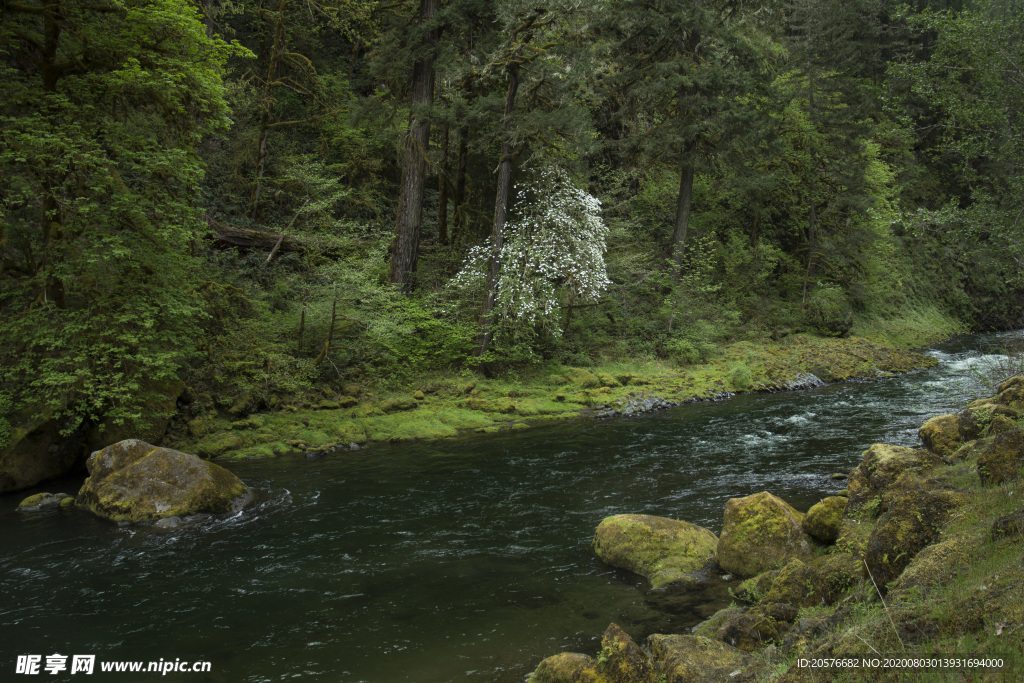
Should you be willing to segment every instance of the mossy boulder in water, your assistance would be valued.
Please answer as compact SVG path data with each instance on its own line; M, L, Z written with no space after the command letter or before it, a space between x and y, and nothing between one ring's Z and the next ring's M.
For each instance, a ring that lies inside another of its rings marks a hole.
M45 492L35 494L27 497L20 502L18 508L19 511L33 511L60 508L64 505L64 500L70 498L69 494L61 493L54 494Z
M828 543L834 542L838 535L848 502L848 498L844 497L833 496L824 498L809 509L803 521L803 528L806 533L819 540Z
M730 674L745 666L751 660L749 655L720 641L702 637L686 635L667 635L656 634L649 636L647 643L653 658L660 667L665 683L711 683L724 680L729 680Z
M764 571L782 566L792 559L809 560L813 555L811 543L802 526L804 515L782 500L767 492L763 492L746 497L730 499L726 505L723 529L717 546L717 560L725 570L742 578L755 576Z
M151 522L165 517L193 515L199 513L225 513L239 510L252 498L249 489L235 475L223 468L192 455L165 448L156 447L142 441L132 439L119 442L93 453L87 461L89 475L78 494L77 504L87 508L97 515L115 522Z
M714 556L718 539L712 531L683 521L645 515L624 514L605 518L597 528L593 541L593 550L602 561L613 566L623 568L646 577L654 588L660 588L674 582L687 582L688 575L701 569L708 560Z
M880 497L883 491L904 473L920 471L931 467L941 462L941 458L933 452L924 450L876 443L864 452L861 463L851 473L848 483L849 509L853 511L859 510L865 503Z

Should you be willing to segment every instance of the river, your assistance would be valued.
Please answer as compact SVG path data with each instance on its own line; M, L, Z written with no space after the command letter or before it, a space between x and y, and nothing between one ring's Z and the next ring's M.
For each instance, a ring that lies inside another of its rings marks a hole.
M720 532L725 501L767 489L802 510L844 485L828 475L852 469L872 442L915 445L917 427L925 418L951 410L975 368L1002 362L993 352L1009 335L961 337L929 351L940 364L886 380L840 384L805 391L741 396L626 419L583 421L494 435L426 443L380 445L315 461L298 458L237 462L226 465L257 492L257 503L235 517L171 531L114 526L79 512L16 513L14 507L27 492L0 497L0 651L0 678L13 681L17 655L95 654L98 661L209 661L210 673L169 675L175 680L250 682L304 679L343 682L520 681L543 657L566 649L594 654L605 626L615 621L635 638L692 626L729 602L724 585L700 596L648 594L637 577L601 565L588 548L595 527L607 514L644 513L683 519ZM79 482L68 480L34 489L73 492ZM130 675L98 673L88 680L129 680ZM82 675L41 675L47 680L78 680Z

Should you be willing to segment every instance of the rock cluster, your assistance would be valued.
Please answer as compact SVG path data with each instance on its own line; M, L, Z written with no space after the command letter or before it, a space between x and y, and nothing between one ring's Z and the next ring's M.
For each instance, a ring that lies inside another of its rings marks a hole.
M966 632L987 628L996 634L1024 632L1024 580L994 575L936 617L899 607L916 601L930 608L920 597L958 578L990 544L1019 544L1024 533L1024 508L956 532L945 533L955 521L978 512L971 493L1006 484L995 496L1013 495L1024 464L1024 376L1000 384L996 397L972 403L961 413L930 419L919 430L924 449L873 444L848 476L846 495L825 497L804 514L767 492L730 500L726 505L721 536L683 521L640 515L616 515L600 522L592 546L600 560L643 576L654 589L690 590L712 571L727 572L742 580L731 593L742 605L722 610L686 634L650 634L643 649L614 623L606 631L598 657L566 652L544 659L528 679L531 683L672 683L735 680L774 680L786 669L779 681L819 680L793 665L795 658L871 656L864 634L910 647L942 633L942 629ZM875 605L881 596L887 610L877 631L869 633L852 617L856 604Z

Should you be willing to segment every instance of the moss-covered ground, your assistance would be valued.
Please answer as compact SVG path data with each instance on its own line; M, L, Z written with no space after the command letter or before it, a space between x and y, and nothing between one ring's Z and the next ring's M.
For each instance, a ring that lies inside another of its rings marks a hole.
M175 422L164 444L208 458L272 457L290 453L358 447L370 443L453 437L465 433L517 429L554 420L587 418L604 408L615 408L644 397L677 403L720 397L727 392L772 391L788 388L794 380L809 373L829 382L861 378L873 379L934 363L933 359L916 352L860 338L825 338L799 334L780 340L756 344L745 340L725 347L716 358L699 365L679 366L663 360L615 361L593 367L539 366L527 374L491 379L469 371L429 377L400 388L386 388L369 382L346 387L346 394L293 404L283 402L273 411L240 417L214 411Z

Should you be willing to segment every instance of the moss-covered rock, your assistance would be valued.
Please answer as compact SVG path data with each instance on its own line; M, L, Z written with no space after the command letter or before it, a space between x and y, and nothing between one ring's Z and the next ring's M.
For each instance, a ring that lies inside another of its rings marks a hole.
M1016 429L1012 431L998 433L993 436L977 440L969 447L970 455L977 455L977 469L982 485L993 485L1017 479L1024 464L1024 430Z
M993 540L997 541L1006 538L1017 538L1024 535L1024 508L997 518L993 523L990 530L990 535Z
M688 635L667 635L655 634L648 637L647 645L664 678L664 683L712 683L729 679L729 675L743 667L750 661L750 656L739 650L718 640Z
M941 456L952 456L962 445L982 436L998 418L1002 418L999 425L1005 425L1007 421L1012 422L1020 417L1022 405L1018 406L1015 388L1011 388L1002 394L970 403L966 409L955 415L946 415L933 418L925 422L919 430L919 436L927 449Z
M941 462L941 458L932 451L876 443L864 452L861 463L851 473L848 484L849 501L848 505L851 512L860 511L862 507L881 496L882 492L904 473L923 471Z
M528 683L581 683L594 680L596 669L596 662L592 657L579 653L563 652L544 659L538 666L527 678Z
M766 605L761 605L729 617L719 629L716 635L717 639L745 652L751 652L772 643L781 644L784 636L790 629L799 611L796 607L783 603L773 603Z
M735 598L745 603L752 605L761 601L771 588L774 581L781 571L776 569L763 572L755 577L743 580L733 594Z
M138 440L126 440L94 452L86 462L90 474L78 494L76 502L101 517L118 522L149 522L165 517L237 511L251 500L249 489L233 474L223 468L192 455L154 446Z
M838 535L848 502L848 498L836 496L832 497L826 497L809 509L803 521L803 528L806 533L819 540L828 543L834 542Z
M693 635L712 639L716 639L719 631L724 625L734 618L746 612L746 608L733 606L719 610L707 619L696 626L693 630ZM774 570L776 574L778 570Z
M828 606L834 604L843 594L849 588L859 581L862 573L859 562L850 553L835 553L817 557L806 563L794 559L783 568L773 582L770 589L762 599L760 604L783 603L798 607Z
M968 502L968 495L939 480L923 480L906 473L882 497L882 512L868 540L864 558L873 579L880 591L885 592L887 584L897 578L921 550L937 539L950 514Z
M654 516L626 514L605 518L598 526L593 541L594 552L605 563L628 570L646 577L654 588L660 588L674 582L686 582L689 574L699 570L715 553L718 539L713 532L687 522Z
M960 416L950 414L934 417L928 420L919 428L918 435L927 450L941 456L948 456L953 454L963 443L960 433Z
M70 425L51 418L48 411L32 406L10 416L11 432L7 444L0 452L0 493L17 491L32 487L43 481L64 475L81 465L88 453L85 444L85 431L79 427L69 435L62 434Z
M921 550L892 584L889 595L892 600L899 600L915 589L923 594L931 589L948 584L965 567L969 566L975 552L984 542L984 537L981 533L968 536L956 536L928 546Z
M35 494L27 497L20 502L17 509L20 511L33 511L58 508L64 505L64 500L72 498L68 494L62 493L53 494L45 492Z
M767 492L763 492L746 497L730 499L726 505L723 529L717 547L717 560L725 570L742 578L755 576L767 570L781 567L792 559L809 560L813 555L812 546L802 527L804 515L782 500Z
M597 662L597 668L604 678L598 678L597 681L612 683L656 683L658 677L653 663L640 647L617 625L613 623L606 630L602 639L602 649Z
M411 397L396 397L381 403L380 408L384 413L389 413L412 410L418 406L417 401Z
M1015 420L1003 415L997 415L981 434L982 438L990 437L1000 433L1008 432L1020 429L1020 425Z
M205 458L214 458L219 457L231 451L243 448L248 444L243 435L233 431L225 431L211 434L202 440L195 446L195 450L198 455Z

